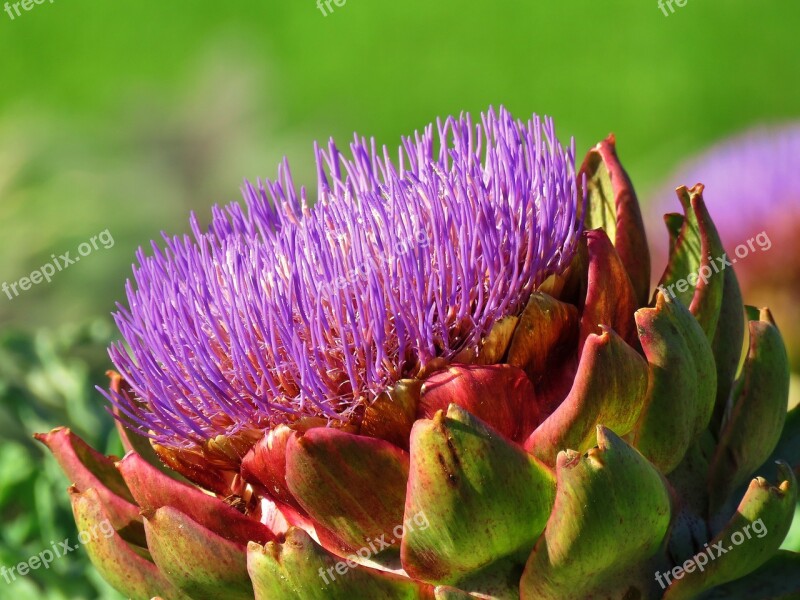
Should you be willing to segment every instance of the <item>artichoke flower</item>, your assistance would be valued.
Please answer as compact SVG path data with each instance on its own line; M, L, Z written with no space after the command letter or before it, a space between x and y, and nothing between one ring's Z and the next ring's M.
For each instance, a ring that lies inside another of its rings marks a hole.
M798 419L787 411L789 372L786 350L769 310L745 307L733 269L704 276L724 248L697 186L677 190L684 214L669 218L670 258L656 291L650 291L650 259L643 222L631 182L617 159L613 136L594 147L578 169L573 145L561 146L550 119L519 121L503 110L440 121L403 141L397 157L356 136L348 158L333 144L316 150L319 187L313 208L283 163L277 180L244 187L245 204L216 208L207 230L192 218L192 237L170 238L142 253L116 320L125 342L109 349L114 366L108 396L127 454L122 460L101 455L65 428L36 436L49 447L73 484L69 491L79 530L110 521L114 535L91 539L85 546L99 573L128 598L259 599L624 599L724 597L773 597L800 592L797 555L778 551L791 523L797 497Z

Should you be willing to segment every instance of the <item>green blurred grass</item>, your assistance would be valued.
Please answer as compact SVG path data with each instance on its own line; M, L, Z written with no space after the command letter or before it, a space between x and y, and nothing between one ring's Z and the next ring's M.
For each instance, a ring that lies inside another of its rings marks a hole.
M187 213L194 208L207 221L211 204L237 199L241 179L272 176L282 154L291 157L299 181L313 184L312 141L336 137L344 146L354 130L391 145L437 116L504 103L521 118L534 111L554 115L561 137L576 137L579 155L611 130L617 134L621 156L643 195L688 154L750 124L800 117L798 3L732 1L722 5L693 1L666 19L652 2L574 0L568 3L501 0L489 3L410 1L374 3L353 0L324 18L311 0L284 2L241 0L237 2L125 0L110 3L54 0L12 21L0 13L0 282L12 282L106 228L117 242L12 301L0 294L0 472L0 563L9 565L46 547L52 537L76 536L64 491L67 481L29 438L30 432L68 423L98 447L108 449L111 424L92 385L102 382L107 362L104 346L113 331L106 317L122 294L135 249L161 232L186 233ZM37 572L12 590L14 598L114 598L77 553L45 572ZM76 326L101 316L103 325Z
M13 21L0 12L0 220L13 224L0 239L0 278L13 281L39 266L53 252L66 251L106 227L119 240L113 251L91 257L92 266L78 265L49 285L27 293L24 301L0 302L0 323L52 324L110 311L128 273L133 249L165 230L184 233L189 208L207 218L211 204L236 199L242 177L271 176L281 155L290 155L301 181L312 182L311 142L333 135L345 144L355 130L390 144L439 115L504 103L519 116L535 112L554 114L561 136L575 135L580 153L613 129L622 154L641 192L689 152L750 123L796 117L800 108L800 85L795 75L800 49L798 4L729 2L722 7L693 1L667 19L653 2L575 0L568 4L501 1L471 6L454 2L365 3L353 0L324 18L311 2L240 1L234 6L203 0L169 3L123 0L110 4L61 0L39 6Z

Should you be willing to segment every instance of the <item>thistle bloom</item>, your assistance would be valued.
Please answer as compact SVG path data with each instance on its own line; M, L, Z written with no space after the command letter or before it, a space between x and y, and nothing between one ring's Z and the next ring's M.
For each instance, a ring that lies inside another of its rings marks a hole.
M111 359L134 392L129 397L111 393L110 400L146 434L165 445L186 445L245 430L264 430L277 423L311 416L346 421L399 379L422 372L436 359L448 360L477 344L497 320L521 312L532 292L551 274L561 273L570 262L579 234L573 147L564 150L556 138L552 120L515 121L503 108L485 113L477 124L467 115L428 126L423 133L404 140L395 164L387 151L356 137L348 160L331 141L327 151L317 148L318 196L312 209L304 189L297 191L286 162L277 181L245 186L245 210L238 203L215 209L210 230L203 232L193 216L193 238L167 238L163 252L154 243L152 257L140 250L128 296L129 309L121 307L115 319L131 353L120 344L111 349Z
M787 416L788 358L769 310L744 307L734 271L665 293L725 251L698 187L678 189L684 215L671 218L670 261L651 300L649 250L637 199L610 137L591 149L576 176L573 151L558 144L551 120L516 121L502 108L473 123L469 116L448 119L405 141L396 160L357 137L347 159L333 146L317 150L318 192L313 209L303 190L296 191L285 163L277 181L245 187L245 204L215 209L208 231L192 220L193 237L168 239L140 259L116 320L129 348L113 346L110 397L127 454L121 461L95 452L66 428L39 435L74 484L69 490L77 525L83 532L110 521L115 532L84 545L99 573L129 598L268 600L634 599L720 597L789 597L800 592L798 555L777 553L795 513L800 425L797 409ZM741 369L747 316L748 345ZM714 552L746 543L739 552Z

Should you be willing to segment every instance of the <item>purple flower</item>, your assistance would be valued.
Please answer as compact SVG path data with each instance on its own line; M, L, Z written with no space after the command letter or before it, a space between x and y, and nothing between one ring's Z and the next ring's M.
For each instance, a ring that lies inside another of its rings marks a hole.
M800 121L779 127L758 127L722 141L701 154L684 162L655 194L651 203L651 211L659 214L677 212L680 207L674 191L677 186L704 183L704 198L722 238L731 253L736 245L766 229L783 227L780 222L800 217ZM661 243L659 248L663 261L666 253L662 224L655 218L650 220L651 226L660 226L649 238Z
M759 127L724 140L699 156L690 159L679 168L655 195L650 205L651 212L657 213L648 221L652 228L648 238L654 241L656 268L666 263L668 250L659 217L666 212L675 212L679 205L673 189L679 185L705 184L704 199L722 239L729 261L734 265L747 302L756 306L769 305L787 343L793 369L800 372L800 307L796 300L800 292L800 239L797 233L800 226L800 121L776 127Z
M326 151L316 146L318 189L313 208L304 188L297 190L285 160L275 181L244 185L244 203L214 208L211 226L204 232L193 214L191 219L192 237L164 237L165 249L153 243L151 257L139 250L132 283L127 284L128 308L120 306L115 318L129 351L119 342L110 349L111 358L134 394L106 393L111 401L136 427L165 446L185 446L244 430L269 428L277 423L309 416L343 421L399 379L418 372L435 359L449 360L465 348L475 348L497 319L521 312L531 293L546 278L567 268L579 236L574 144L565 151L555 137L552 119L517 121L502 107L497 115L492 109L474 124L469 114L439 122L404 140L395 161L372 141L355 137L348 159L330 142Z

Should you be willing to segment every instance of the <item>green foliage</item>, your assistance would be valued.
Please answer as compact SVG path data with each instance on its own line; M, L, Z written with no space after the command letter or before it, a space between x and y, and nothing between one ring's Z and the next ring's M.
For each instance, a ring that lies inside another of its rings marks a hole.
M103 383L107 361L104 347L108 343L112 329L107 321L96 321L84 326L66 326L54 331L39 331L31 335L13 331L0 332L0 492L0 566L9 569L66 539L70 539L70 546L77 545L77 533L65 488L70 484L48 452L30 436L33 432L46 431L65 423L107 452L119 454L120 449L110 416L104 412L102 399L93 384ZM120 597L98 577L81 548L53 561L47 569L41 567L24 577L6 575L7 581L0 578L0 597L12 597L20 600L115 599Z

